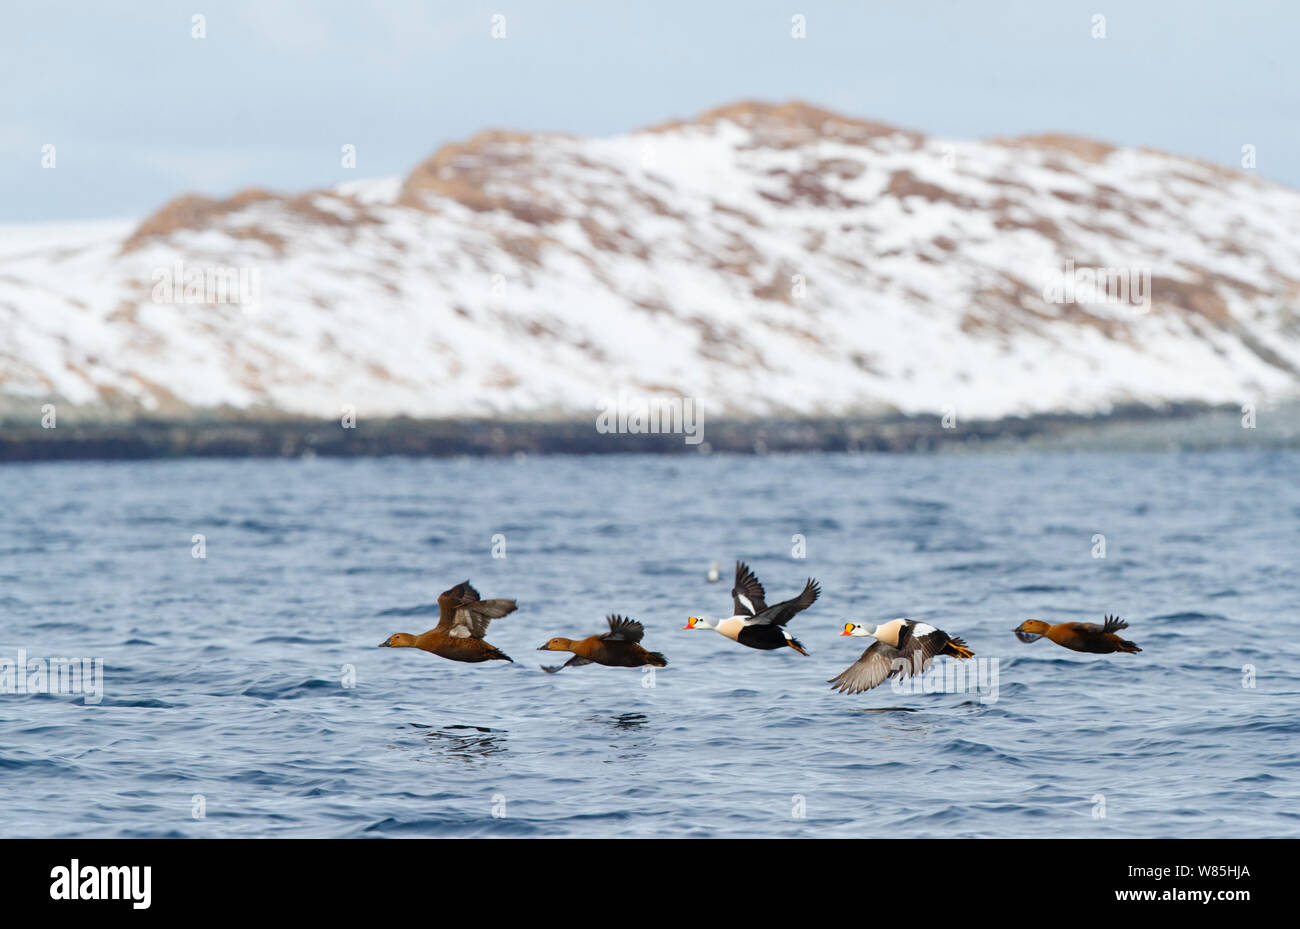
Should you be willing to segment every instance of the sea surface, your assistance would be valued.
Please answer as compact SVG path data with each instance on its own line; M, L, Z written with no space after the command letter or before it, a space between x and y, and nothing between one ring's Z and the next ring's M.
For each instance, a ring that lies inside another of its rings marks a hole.
M0 686L5 660L77 657L103 661L100 694L0 692L0 836L801 836L1300 836L1300 452L1231 451L1196 454L1034 453L887 455L521 457L502 459L209 460L11 465L0 468ZM966 640L981 663L972 683L931 678L932 690L834 694L828 685L872 640L839 636L846 621L876 623L900 616L926 621ZM789 625L811 654L755 651L683 624L690 614L730 615L730 579L736 557L755 568L772 602L794 595L808 575L823 583L823 597ZM378 644L395 631L418 633L436 624L438 592L469 577L485 598L516 597L520 610L492 624L487 637L515 662L466 665ZM591 665L548 676L538 668L564 657L536 650L549 637L597 634L614 611L643 621L646 647L667 654L669 665L652 673ZM1011 630L1025 618L1096 621L1119 613L1142 653L1095 656L1016 639ZM711 561L722 563L722 582L705 579Z

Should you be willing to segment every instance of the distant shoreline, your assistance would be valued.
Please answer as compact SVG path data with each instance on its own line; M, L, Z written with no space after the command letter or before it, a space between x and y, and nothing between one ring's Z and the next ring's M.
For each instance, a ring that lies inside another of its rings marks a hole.
M419 420L404 418L362 420L345 430L338 421L295 419L140 420L118 423L69 422L48 430L31 423L0 423L0 462L193 458L410 456L414 457L505 456L519 454L696 454L707 453L756 454L816 451L915 453L1026 447L1085 450L1185 450L1242 447L1300 448L1300 406L1261 411L1257 429L1243 429L1238 407L1178 404L1159 409L1142 406L1125 407L1104 415L1048 414L988 421L959 422L946 429L938 415L885 417L874 419L800 419L724 420L705 423L701 444L688 444L683 435L603 434L592 421Z

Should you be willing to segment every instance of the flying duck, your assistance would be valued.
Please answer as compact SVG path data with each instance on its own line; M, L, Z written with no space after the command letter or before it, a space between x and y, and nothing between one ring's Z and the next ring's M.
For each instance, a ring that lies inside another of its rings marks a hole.
M783 627L795 615L812 605L819 596L820 586L814 579L808 579L802 592L796 597L769 607L765 602L765 590L755 575L743 562L737 561L734 586L732 592L734 613L731 617L719 620L698 616L690 616L685 629L710 628L732 640L752 648L767 650L789 647L806 656L807 652L799 641L791 636Z
M835 678L828 681L837 692L856 693L874 688L890 677L904 678L927 670L937 656L946 655L959 659L968 659L974 655L961 638L955 638L930 625L901 618L878 626L847 623L841 635L876 637L877 641L867 648L856 662Z
M556 673L566 667L576 667L591 663L617 667L637 667L647 665L664 668L668 663L661 653L649 652L639 644L645 632L640 622L617 615L611 615L606 618L610 630L603 634L595 635L576 641L560 637L552 638L537 650L572 652L573 656L560 666L552 667L543 666L543 670L549 673Z
M420 649L451 660L476 663L491 660L513 661L507 655L482 639L492 619L501 618L516 610L516 601L511 599L481 600L478 591L467 581L439 594L440 620L434 628L417 636L404 633L394 633L378 647L411 647Z
M1026 620L1013 631L1022 642L1030 643L1044 636L1056 643L1072 650L1091 653L1111 653L1115 652L1136 653L1142 649L1133 642L1121 638L1114 633L1128 627L1127 623L1116 616L1106 615L1102 625L1076 622L1050 624L1036 620Z

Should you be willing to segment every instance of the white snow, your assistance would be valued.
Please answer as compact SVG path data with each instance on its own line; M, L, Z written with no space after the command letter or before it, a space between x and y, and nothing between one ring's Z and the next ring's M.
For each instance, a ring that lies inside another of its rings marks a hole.
M593 141L548 135L495 149L526 160L487 172L489 195L554 210L561 219L533 224L504 210L479 210L431 193L427 211L398 206L402 178L354 181L309 201L335 220L315 219L270 200L122 251L134 222L0 226L0 398L37 416L45 399L163 411L228 405L334 417L349 403L362 416L588 416L619 389L696 398L709 416L837 415L954 410L966 419L1056 411L1103 411L1121 402L1261 402L1296 394L1300 354L1300 192L1163 154L1121 149L1095 164L1058 151L968 141L877 136L860 144L830 135L788 147L765 147L766 133L725 120ZM1196 284L1191 300L1156 301L1145 314L1128 305L1044 303L1043 287L1069 260L1079 267L1146 268L1154 279ZM235 305L153 302L155 276L179 260L188 268L243 268L256 272L261 298L255 313ZM889 190L909 178L920 190L900 199Z

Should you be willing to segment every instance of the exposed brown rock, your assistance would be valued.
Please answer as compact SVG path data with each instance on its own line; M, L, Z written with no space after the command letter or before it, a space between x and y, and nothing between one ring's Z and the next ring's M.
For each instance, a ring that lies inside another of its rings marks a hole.
M783 169L775 169L769 172L769 176L781 178L786 181L786 191L782 194L760 189L758 193L766 200L785 206L812 206L842 209L864 205L861 201L848 197L827 186L820 173L811 170L791 171Z
M1212 286L1203 281L1192 282L1161 276L1153 275L1151 279L1151 304L1165 304L1191 312L1219 325L1228 323L1231 319L1226 302Z
M1065 153L1090 163L1099 164L1117 150L1116 146L1096 140L1064 133L1051 132L1008 138L991 138L990 143L1010 148L1028 148Z
M737 217L752 227L757 228L762 226L761 222L752 214L746 211L740 210L715 201L713 204L713 211L725 215Z
M649 251L645 245L624 227L609 229L591 216L583 216L578 221L580 226L587 235L592 244L597 250L628 254L642 260L649 259Z
M886 193L900 199L911 197L920 197L929 202L948 202L963 209L970 209L976 206L975 202L970 198L934 184L921 180L909 170L903 169L892 172L889 184L886 188Z
M542 267L542 251L546 244L551 241L547 237L539 235L526 236L501 234L499 233L494 237L502 249L523 264L538 268Z
M761 101L749 100L709 109L691 121L672 121L652 127L646 131L659 132L672 131L690 125L711 126L723 121L732 122L758 132L763 136L762 144L778 148L794 147L820 137L835 137L847 141L864 143L879 137L897 136L907 139L913 147L919 147L924 137L921 133L905 130L883 123L850 117L799 101L776 104Z
M751 291L757 299L794 304L791 292L792 286L791 278L794 272L785 268L776 270L768 283L755 285Z
M467 142L446 144L430 158L415 167L404 181L399 198L401 205L425 209L427 193L447 197L476 212L504 210L524 222L537 225L555 222L564 217L564 210L541 202L542 198L526 181L535 168L530 145L535 137L525 133L491 130L476 134ZM493 194L485 189L489 180L502 185L509 184L515 187L509 194Z
M342 227L363 223L378 223L377 219L358 202L332 191L313 191L291 196L281 196L259 188L249 188L223 200L219 200L195 194L186 194L173 199L145 219L122 245L121 253L128 253L155 239L162 238L181 230L199 231L217 226L233 237L263 241L278 252L283 250L284 238L252 224L240 226L223 223L225 219L251 206L263 204L275 204L283 207L288 214L308 223ZM315 200L320 197L333 198L353 211L354 217L350 219L320 207Z
M144 220L122 246L123 253L132 251L151 239L168 235L181 229L196 230L207 228L219 220L252 204L276 200L276 195L258 188L248 188L224 200L218 200L195 194L187 194L174 198Z
M768 368L766 362L745 337L743 332L734 326L720 328L714 321L702 316L691 317L688 321L697 331L699 342L698 352L701 356L710 360L743 367Z

